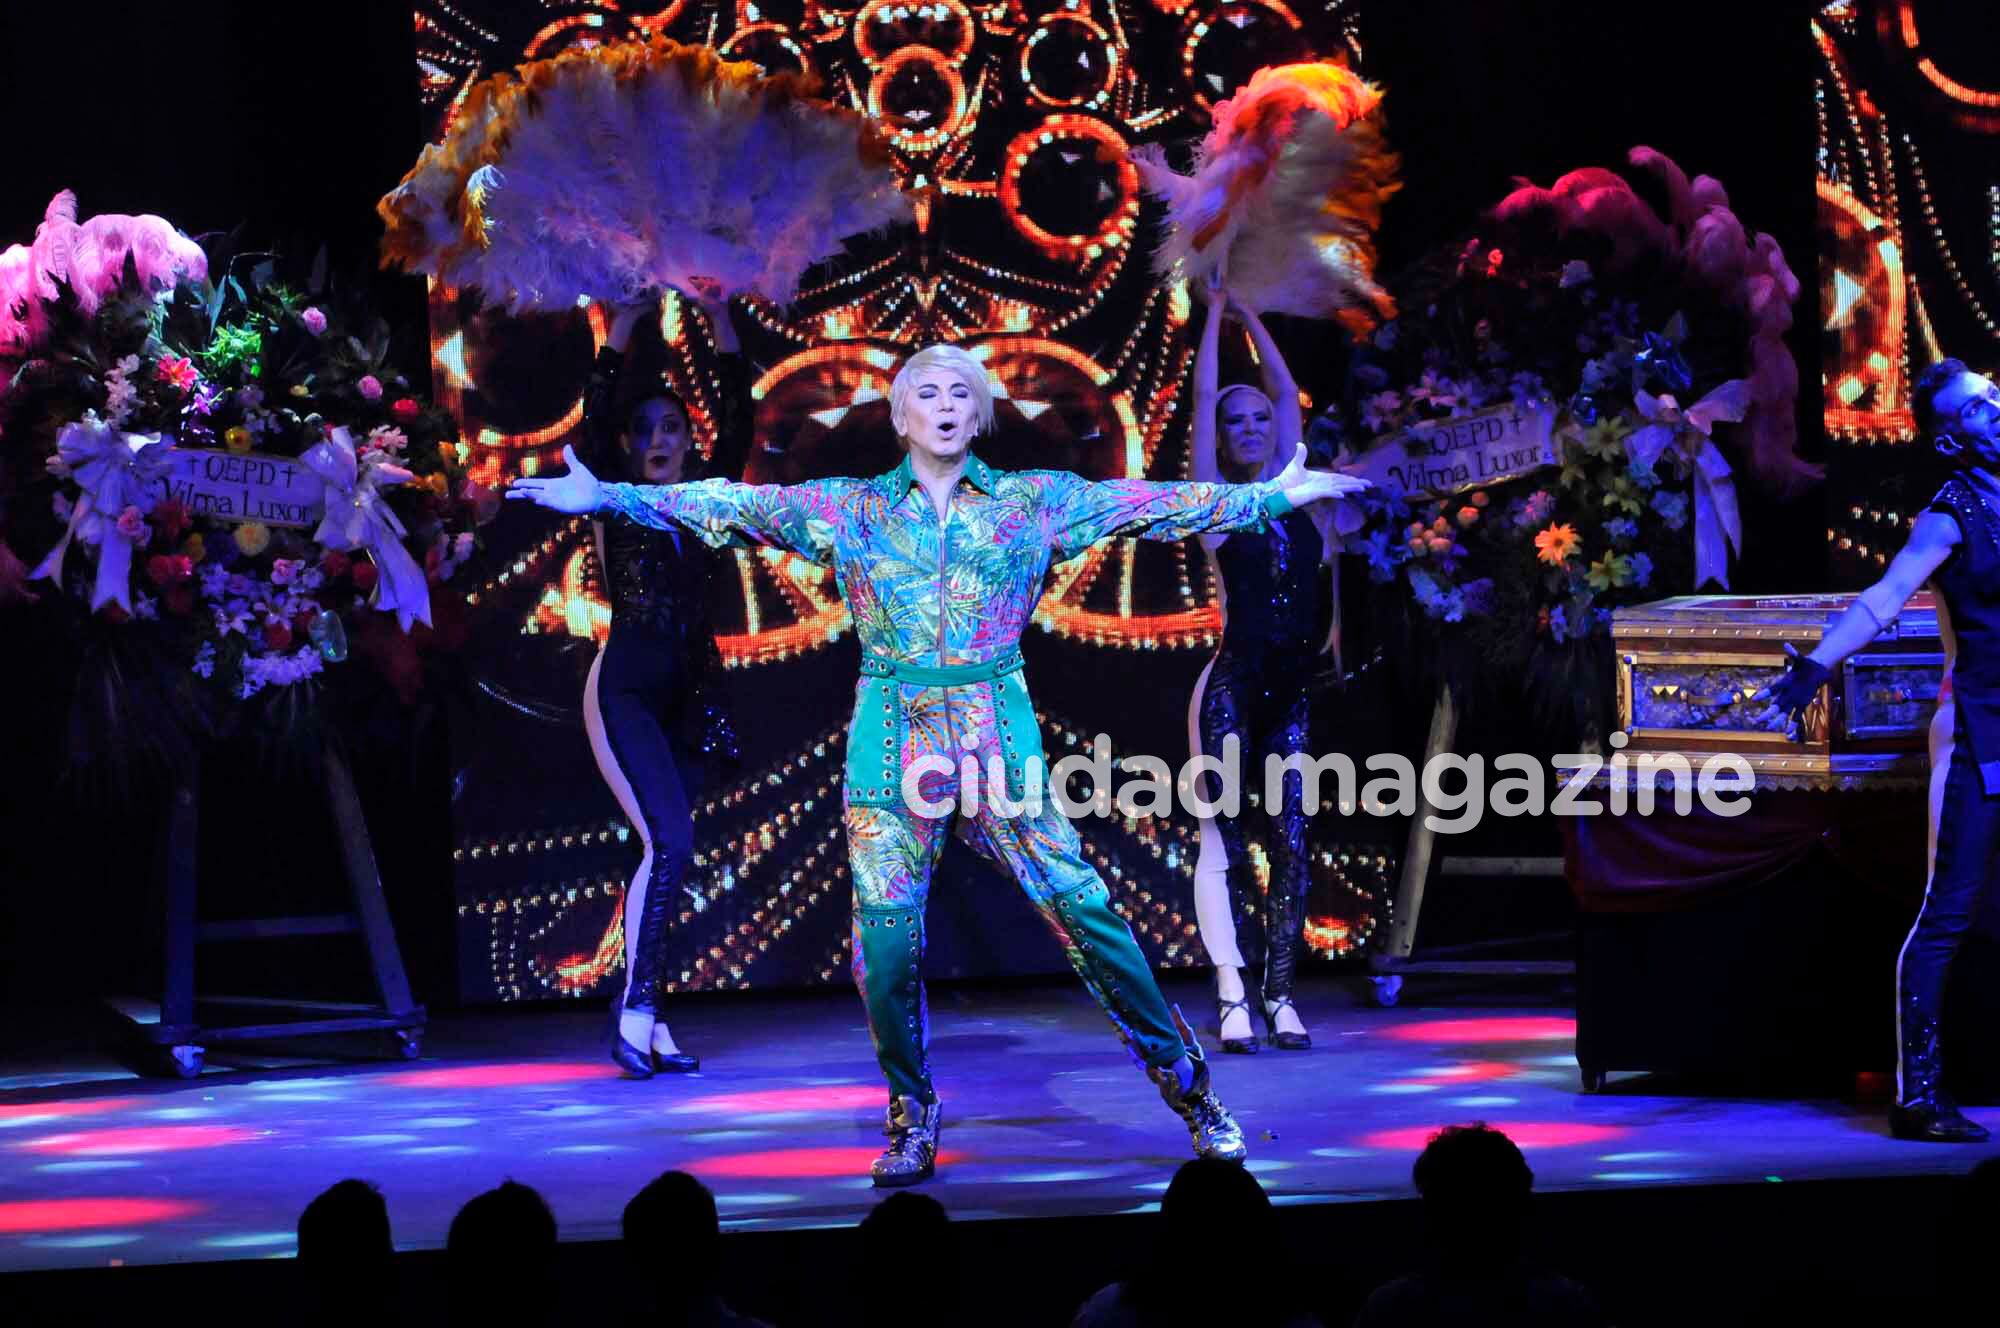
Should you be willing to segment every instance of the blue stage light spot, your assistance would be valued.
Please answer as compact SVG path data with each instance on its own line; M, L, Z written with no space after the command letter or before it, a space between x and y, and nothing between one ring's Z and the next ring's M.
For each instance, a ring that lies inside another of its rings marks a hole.
M290 1231L274 1231L257 1233L245 1233L211 1237L201 1242L205 1247L221 1249L250 1249L295 1244L297 1233Z
M102 1232L76 1235L35 1237L21 1241L24 1246L36 1248L73 1250L111 1247L139 1242L143 1238L137 1233L121 1233Z

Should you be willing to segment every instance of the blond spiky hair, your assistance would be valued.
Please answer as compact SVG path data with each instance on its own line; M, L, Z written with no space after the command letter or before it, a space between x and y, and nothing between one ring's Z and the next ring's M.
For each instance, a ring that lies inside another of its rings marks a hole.
M916 376L926 370L944 369L955 373L970 390L974 403L974 438L991 435L996 421L991 383L982 365L970 354L956 346L937 344L916 351L901 367L893 380L889 394L891 422L899 441L907 440L906 411Z

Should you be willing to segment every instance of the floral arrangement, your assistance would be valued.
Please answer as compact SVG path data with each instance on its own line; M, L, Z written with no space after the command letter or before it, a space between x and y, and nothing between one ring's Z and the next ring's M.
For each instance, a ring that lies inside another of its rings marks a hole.
M451 419L419 396L390 362L387 324L328 288L321 260L302 289L280 280L272 257L206 252L155 216L74 223L75 200L65 192L51 206L35 243L0 254L7 306L0 309L0 494L4 540L37 564L10 583L17 602L46 580L87 610L90 628L147 632L158 655L186 672L207 714L306 683L348 658L352 637L406 696L419 684L410 656L450 643L448 581L477 548L476 526L497 512L497 497L464 480Z
M1414 609L1408 630L1427 641L1444 675L1461 687L1477 679L1526 678L1543 717L1578 735L1607 730L1612 700L1608 632L1614 608L1727 581L1729 552L1741 546L1730 451L1770 490L1789 495L1818 476L1792 452L1796 371L1781 341L1799 287L1770 236L1746 237L1719 184L1705 177L1691 184L1665 156L1639 147L1629 161L1667 196L1663 217L1619 174L1594 168L1570 173L1547 190L1524 184L1493 209L1480 233L1439 251L1395 288L1402 316L1382 326L1354 355L1346 404L1314 424L1341 437L1349 455L1410 440L1412 428L1506 406L1549 415L1556 464L1486 486L1418 499L1380 490L1363 499L1368 521L1348 545L1366 558L1373 579L1406 591L1387 600Z

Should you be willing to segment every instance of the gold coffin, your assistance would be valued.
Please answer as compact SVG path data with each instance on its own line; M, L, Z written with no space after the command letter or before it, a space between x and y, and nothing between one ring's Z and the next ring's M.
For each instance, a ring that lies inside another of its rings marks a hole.
M1787 643L1805 654L1856 597L1851 593L1786 596L1701 595L1681 596L1615 611L1612 630L1617 666L1619 724L1628 737L1625 754L1678 753L1697 769L1708 754L1734 751L1756 771L1758 787L1839 789L1920 785L1927 776L1928 731L1942 678L1944 656L1935 607L1929 592L1921 592L1873 641L1842 664L1807 712L1797 740L1786 735L1783 722L1762 719L1769 703L1749 699L1784 674Z

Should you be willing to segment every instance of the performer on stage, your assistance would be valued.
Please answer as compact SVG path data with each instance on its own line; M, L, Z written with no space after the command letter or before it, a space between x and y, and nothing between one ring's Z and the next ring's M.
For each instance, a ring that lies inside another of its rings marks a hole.
M832 567L856 625L864 657L847 748L845 825L855 888L853 967L891 1099L885 1128L891 1144L871 1169L877 1185L911 1184L933 1175L942 1115L928 1065L929 1022L920 973L925 899L950 816L919 814L958 793L961 775L973 776L979 807L959 828L976 849L1004 865L1027 892L1117 1031L1188 1128L1197 1154L1240 1160L1246 1153L1241 1131L1212 1090L1208 1065L1184 1020L1165 1001L1130 930L1111 906L1105 884L1085 859L1077 832L1052 801L1004 815L990 795L1025 793L1028 770L1042 760L1038 725L1023 676L1019 644L1050 564L1117 534L1173 541L1204 532L1263 528L1299 506L1364 487L1356 478L1304 470L1304 448L1277 478L1251 485L1086 480L1064 471L995 472L970 453L970 444L994 424L991 388L980 364L957 348L936 345L911 356L891 384L891 419L907 455L897 469L870 479L839 478L785 486L706 481L659 486L601 483L569 453L567 476L516 481L508 495L574 514L605 510L652 529L684 528L717 547L753 540ZM904 775L921 756L977 757L986 769L1003 766L1004 791L973 768L930 777L909 798Z
M1317 655L1334 649L1339 615L1324 642L1316 641L1319 569L1338 554L1338 538L1325 523L1328 503L1288 514L1265 530L1200 536L1222 588L1223 633L1217 653L1196 683L1189 716L1191 746L1196 753L1222 758L1226 740L1234 736L1246 789L1261 789L1266 759L1306 752L1310 709L1309 684ZM1297 388L1274 340L1255 313L1232 303L1219 268L1208 280L1208 309L1196 360L1191 439L1191 476L1195 481L1252 481L1273 479L1303 440L1304 429ZM1201 940L1215 966L1221 1044L1226 1053L1255 1053L1258 1048L1242 977L1245 962L1238 941L1238 926L1259 894L1239 817L1202 817L1194 890ZM1302 776L1294 771L1285 777L1282 804L1266 809L1271 823L1270 882L1262 912L1264 961L1260 1004L1272 1045L1282 1050L1307 1050L1312 1044L1292 1001L1310 880ZM1242 383L1218 390L1219 338L1226 307L1249 330L1260 361L1264 390Z
M714 556L698 540L622 522L594 524L597 555L612 610L611 634L591 667L585 690L585 721L598 767L644 847L622 905L627 980L615 1003L610 1055L629 1079L695 1071L700 1061L679 1049L661 1013L660 987L674 918L693 851L692 807L700 787L703 755L735 757L735 738L720 698L720 658L709 624L709 579ZM586 391L584 425L594 463L601 471L652 484L676 483L689 476L692 434L686 408L657 373L620 381L633 330L641 318L659 310L655 300L617 307ZM735 349L726 305L708 310L725 350Z
M1809 655L1794 658L1786 677L1765 692L1778 708L1800 717L1839 662L1874 639L1928 578L1938 594L1940 629L1954 646L1950 673L1954 734L1940 802L1930 875L1922 905L1899 957L1897 980L1898 1098L1889 1115L1897 1138L1944 1142L1980 1142L1989 1131L1964 1117L1943 1087L1939 1022L1949 966L2000 865L2000 387L1953 358L1928 368L1911 391L1919 431L1956 470L1911 525L1909 538L1880 581L1863 592Z

